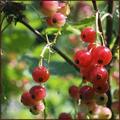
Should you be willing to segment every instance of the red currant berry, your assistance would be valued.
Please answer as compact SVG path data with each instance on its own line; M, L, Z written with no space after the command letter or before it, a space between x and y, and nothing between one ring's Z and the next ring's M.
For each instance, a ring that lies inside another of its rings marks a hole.
M101 106L99 114L98 113L99 119L105 119L103 120L107 119L106 120L111 118L112 117L112 113L110 109L106 107Z
M49 71L45 68L47 67L41 66L39 67L35 67L32 73L32 78L33 76L34 81L39 82L46 82L49 78Z
M86 67L90 64L92 60L92 56L91 56L90 52L88 52L84 50L79 50L81 51L77 51L74 57L74 61L78 67Z
M95 41L96 37L96 32L91 28L86 28L82 30L81 33L81 38L84 42L88 42L93 43Z
M35 115L39 114L39 113L45 109L45 107L43 103L44 102L42 102L38 103L38 104L33 106L30 108L30 112Z
M59 7L59 5L58 1L51 1L43 0L40 2L40 6L43 13L44 14L47 16L51 16L55 13L56 13Z
M79 57L82 53L87 52L85 49L81 50L78 49L75 54L73 60L74 58L74 61L78 67L80 67L79 62Z
M94 67L94 68L90 73L90 78L94 83L98 82L102 82L100 83L107 81L108 79L108 74L107 70L103 67Z
M88 51L96 48L96 44L94 43L90 43L87 47Z
M31 98L31 96L29 92L24 92L21 97L21 102L26 106L32 106L37 104L37 102Z
M68 113L61 113L59 116L58 120L72 120L72 118L70 114Z
M109 48L102 46L97 46L99 47L95 47L97 48L92 51L92 55L94 59L94 63L96 63L100 65L105 65L109 64L112 58L112 54Z
M81 87L79 91L80 97L81 99L87 101L93 98L94 94L94 89L91 87L86 85L86 86Z
M80 69L80 73L83 79L83 80L91 82L93 81L90 79L90 74L93 69L94 69L95 65L94 64L90 64L86 67L81 67Z
M73 85L71 87L70 85L69 92L70 96L75 99L79 99L79 88L77 86Z
M80 75L81 75L83 80L85 81L83 82L91 81L89 77L89 71L84 68L81 68L80 71Z
M104 82L95 82L97 83L93 83L93 87L95 91L95 92L100 93L106 93L108 91L109 87L108 82L102 83Z
M66 18L63 14L59 13L55 13L54 15L48 18L47 19L48 25L55 27L59 27L59 28L63 26L64 26L65 22L66 22Z
M44 87L42 86L35 86L30 89L30 93L32 98L33 99L37 101L44 99L44 98L46 95L46 91Z

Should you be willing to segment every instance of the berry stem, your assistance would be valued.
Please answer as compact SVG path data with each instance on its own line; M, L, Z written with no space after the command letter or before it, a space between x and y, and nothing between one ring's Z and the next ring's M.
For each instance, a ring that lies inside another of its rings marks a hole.
M46 44L41 53L40 58L39 66L42 66L43 64L44 55L46 51L46 50L50 48L50 45L52 45L52 43L47 43L49 44ZM50 51L49 50L49 52L50 52Z
M43 102L45 106L44 113L44 120L46 120L47 116L46 107L46 102L44 98Z
M59 28L58 32L57 32L55 37L53 41L54 45L56 43L58 35L60 34L61 28Z
M103 39L105 43L105 37L103 31L101 20L100 15L96 2L96 0L92 0L93 5L94 9L96 12L97 14L98 12L98 27L100 32L102 36L103 37L100 39L102 46L103 44L102 38L103 38Z
M46 35L46 38L47 44L50 44L47 33Z
M79 72L80 70L72 60L70 59L61 51L54 45L52 45L51 48L55 51L65 60L71 65ZM18 19L18 22L22 23L24 25L30 30L38 37L42 37L45 41L46 43L46 39L42 36L42 34L36 30L33 29L27 22L22 19Z

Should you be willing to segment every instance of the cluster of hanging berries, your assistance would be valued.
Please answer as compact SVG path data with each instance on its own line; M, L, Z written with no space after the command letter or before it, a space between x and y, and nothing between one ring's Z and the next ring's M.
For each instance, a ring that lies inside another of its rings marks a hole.
M21 97L21 101L24 105L29 107L31 113L35 115L39 114L39 113L45 109L45 107L43 101L46 95L46 90L44 86L42 85L41 84L42 83L46 82L49 78L49 71L45 68L47 67L45 67L41 65L42 66L36 67L35 67L32 73L33 80L38 83L40 83L40 84L40 85L33 86L29 91L25 91L22 95ZM64 27L64 25L66 21L67 15L69 15L70 11L70 10L69 6L67 2L55 1L51 1L41 0L40 3L40 8L42 12L46 17L46 21L49 26L61 28L63 25Z
M92 42L94 42L96 38L96 32L91 28L86 28L82 30L81 35L81 39L84 41L89 43L87 49L80 50L75 53L74 60L75 64L80 68L80 73L84 80L85 81L91 82L93 84L93 88L95 92L99 93L103 93L107 92L109 88L108 81L108 73L105 67L104 66L108 65L110 62L112 58L112 54L109 48L105 47L106 46L96 45L96 44Z
M112 115L111 110L105 106L108 100L108 97L106 93L107 92L109 88L108 81L108 73L105 67L104 66L110 63L110 62L112 58L112 54L109 48L105 47L106 46L97 45L94 43L96 38L96 32L91 28L86 28L82 30L81 34L81 38L83 41L88 43L88 45L86 49L79 50L75 53L74 57L74 61L78 68L80 68L80 75L82 76L83 80L83 84L78 87L79 86L74 85L70 86L69 91L70 96L76 101L77 101L78 107L78 108L75 119L79 120L84 119L110 119ZM72 117L70 113L61 113L59 116L59 120L72 120Z
M69 15L70 11L69 5L65 2L57 1L51 1L41 0L40 3L40 8L42 12L46 17L46 21L49 26L56 27L60 28L60 27L64 26L64 25L66 21L66 16Z
M46 95L46 90L44 86L42 85L41 84L47 81L48 80L50 75L49 72L46 67L42 66L37 66L39 67L35 67L33 70L32 75L34 81L38 83L40 83L40 85L37 85L33 86L29 91L25 91L22 95L21 98L21 102L30 109L30 112L35 115L39 114L42 110L43 112L45 108L43 101Z

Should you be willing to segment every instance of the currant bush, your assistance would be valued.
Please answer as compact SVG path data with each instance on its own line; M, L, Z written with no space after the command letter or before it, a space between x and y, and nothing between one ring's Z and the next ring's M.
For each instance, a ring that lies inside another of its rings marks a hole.
M100 20L100 16L99 11L96 5L96 1L92 0L94 8L96 11L96 15L95 17L96 21L95 28L93 28L93 24L89 23L89 19L93 19L92 17L84 20L77 23L76 17L78 17L77 13L79 13L80 8L83 7L85 13L91 6L82 7L86 4L80 2L76 7L75 11L75 15L71 13L71 1L55 0L57 1L49 0L40 0L38 5L41 13L42 13L40 19L42 19L40 28L36 29L36 30L31 27L27 22L24 14L22 14L22 7L19 11L19 5L18 3L13 3L2 8L4 12L7 17L7 22L9 22L13 19L15 23L19 22L23 24L33 32L37 37L40 41L45 43L40 55L40 59L38 61L38 65L32 68L31 79L32 77L34 83L29 86L30 88L26 91L24 87L28 84L28 79L23 81L21 85L17 85L22 87L23 92L20 99L22 104L34 115L38 115L42 112L45 120L47 116L46 107L47 107L45 99L47 98L48 89L52 86L46 85L50 80L51 69L49 69L50 55L56 52L60 55L70 64L78 71L78 76L82 82L74 84L74 83L69 84L67 94L68 92L68 99L70 96L70 104L73 104L74 110L69 112L64 109L65 111L58 113L57 111L57 115L58 120L70 120L74 119L78 120L85 119L112 119L113 113L117 116L120 110L119 101L119 94L120 90L116 87L112 92L112 97L109 94L111 88L111 84L110 82L111 76L108 74L112 71L108 68L114 65L110 62L115 59L117 55L114 55L114 49L111 49L117 41L112 42L107 40L110 36L104 36L104 30L102 30L102 20ZM56 99L55 93L59 94L60 93L58 89L59 87L61 89L64 83L59 85L52 81L52 85L57 88L58 91L53 92L54 97L53 103ZM73 60L73 61L69 59L69 57L65 56L63 52L67 49L66 46L69 46L68 51ZM111 79L115 79L117 84L119 84L119 75L114 73ZM64 40L68 39L68 41L64 43L63 41L57 42L59 35ZM57 47L62 44L66 47L61 52ZM8 9L8 8L13 4L18 6L15 10ZM64 73L66 66L62 66L61 69L57 69L58 73L60 70ZM19 64L17 70L21 70L26 66ZM15 60L10 63L10 68L16 67L13 64ZM116 32L112 29L110 33L114 32L114 36L116 36ZM50 108L53 113L57 110ZM74 21L70 22L72 17L74 17ZM58 62L55 66L59 66ZM113 98L113 102L109 100ZM49 105L53 105L49 101ZM108 16L112 15L114 19L114 17L111 13ZM65 79L69 78L70 74ZM108 103L112 104L110 107ZM9 10L12 14L9 14ZM45 54L47 50L48 54ZM69 41L70 44L66 43ZM63 33L65 35L65 39L64 37ZM67 37L66 32L68 35Z

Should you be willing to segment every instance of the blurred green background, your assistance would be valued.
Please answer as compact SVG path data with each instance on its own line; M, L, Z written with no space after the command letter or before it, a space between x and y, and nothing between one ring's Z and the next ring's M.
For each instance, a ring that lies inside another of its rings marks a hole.
M35 116L30 113L28 108L22 105L20 101L20 97L24 90L28 90L36 84L33 80L31 74L32 69L37 66L40 58L40 54L45 45L45 44L38 39L34 34L23 25L19 23L15 24L12 24L3 32L2 37L2 47L3 51L2 62L2 86L3 84L2 91L2 118L9 119L7 118L14 119L24 119L43 118L43 112L39 115ZM48 53L46 53L44 64L49 70L51 74L49 80L44 84L47 90L46 103L47 118L57 118L61 112L70 112L73 116L74 112L74 101L70 97L68 93L69 86L74 84L78 86L81 83L82 79L77 71L55 52L49 56L51 57L48 62ZM71 12L64 27L62 29L61 36L59 36L57 41L56 46L72 60L74 54L76 50L84 48L88 44L84 44L80 39L79 35L82 28L89 26L95 27L95 19L94 15L95 15L91 2L89 1L78 2L74 1L70 2L71 6ZM26 4L26 9L24 12L24 14L27 18L29 24L34 28L40 30L43 34L47 32L48 36L52 39L56 30L55 28L49 28L45 22L44 17L40 11L38 2L30 1L21 1ZM118 27L118 5L117 0L115 3L114 1L113 32L111 46L112 46L117 35ZM112 87L112 92L117 86L116 81L114 77L112 77L113 73L118 71L118 62L117 58L113 64L112 69L110 74L110 78ZM107 6L106 2L102 1L97 3L102 16L107 12ZM105 33L106 23L104 19L102 25ZM77 39L72 39L72 36L77 36ZM5 20L3 26L7 24ZM77 24L76 26L72 26L71 24ZM95 42L99 43L99 39Z

